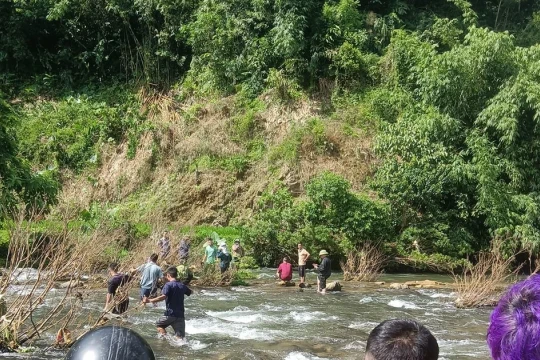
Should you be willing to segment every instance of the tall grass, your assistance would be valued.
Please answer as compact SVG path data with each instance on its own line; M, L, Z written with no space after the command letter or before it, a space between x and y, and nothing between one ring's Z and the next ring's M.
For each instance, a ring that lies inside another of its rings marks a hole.
M461 274L454 274L454 281L457 287L456 291L458 296L455 302L456 306L462 308L467 308L483 306L492 306L498 301L504 289L507 282L519 272L522 266L512 267L516 256L504 257L495 243L490 251L482 252L478 253L478 261L464 268Z

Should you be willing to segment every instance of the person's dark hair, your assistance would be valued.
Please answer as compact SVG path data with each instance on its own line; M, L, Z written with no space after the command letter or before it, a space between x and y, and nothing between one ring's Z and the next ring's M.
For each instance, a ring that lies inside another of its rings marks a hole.
M285 262L290 262L289 258L288 257L284 257L283 260L287 261Z
M154 253L150 255L150 259L152 262L156 262L158 259L158 255Z
M172 278L177 279L178 275L178 271L176 267L169 267L167 270L167 274L169 274Z
M434 360L438 359L439 349L436 339L426 327L412 320L396 320L387 320L381 323L371 331L367 341L366 350L366 359L375 360Z
M108 265L108 269L112 271L117 272L119 267L118 264L113 262Z

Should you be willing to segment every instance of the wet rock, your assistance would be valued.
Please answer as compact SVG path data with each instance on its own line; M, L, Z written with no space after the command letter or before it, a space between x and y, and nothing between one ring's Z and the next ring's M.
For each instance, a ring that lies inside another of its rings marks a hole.
M73 280L69 281L60 283L57 287L61 289L71 288L75 288L84 286L84 284L82 281L78 280Z
M384 283L386 282L374 282L375 285L381 285L381 286L386 284Z
M389 285L390 290L391 289L408 289L409 287L410 286L404 283L393 283Z
M307 283L301 283L300 282L299 287L303 289L306 288L311 288L312 286L311 284Z
M281 281L277 283L279 284L277 285L289 287L291 286L295 286L295 283L291 281Z
M326 285L326 291L341 291L342 289L342 287L339 281L335 281Z
M409 281L404 283L409 286L410 289L412 287L417 288L439 288L448 286L448 284L431 280L424 280L420 281Z

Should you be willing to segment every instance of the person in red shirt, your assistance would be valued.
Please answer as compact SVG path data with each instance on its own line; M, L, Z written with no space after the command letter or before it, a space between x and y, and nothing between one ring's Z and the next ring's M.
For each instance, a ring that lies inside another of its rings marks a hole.
M288 281L292 280L292 266L287 257L285 257L282 262L279 266L277 270L276 275L283 281Z

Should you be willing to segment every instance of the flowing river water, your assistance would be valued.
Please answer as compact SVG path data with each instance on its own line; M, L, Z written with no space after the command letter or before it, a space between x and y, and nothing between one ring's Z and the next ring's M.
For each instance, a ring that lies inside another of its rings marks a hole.
M440 348L440 359L490 359L485 339L490 309L456 309L452 303L456 296L451 290L411 289L395 290L372 285L346 282L342 292L320 295L312 288L299 292L297 287L282 288L276 285L273 276L275 270L265 269L256 272L258 277L257 284L245 287L194 289L195 293L185 300L187 344L180 347L171 340L158 338L153 323L163 313L164 303L156 307L147 306L144 310L130 311L125 325L131 327L145 337L159 359L363 359L366 340L370 331L382 320L394 318L412 318L426 325L437 338ZM52 344L55 334L43 334L37 345L38 350L29 354L5 354L0 356L28 359L61 359L66 353L56 350L45 350L39 344ZM106 289L94 291L84 302L83 311L96 315L103 307ZM395 282L430 279L440 281L451 281L447 276L402 274L382 276L382 281ZM58 295L53 291L43 306L53 306ZM133 289L131 305L137 304L137 290ZM310 272L307 276L308 282L316 282L316 276ZM339 275L335 274L329 280L340 280Z

